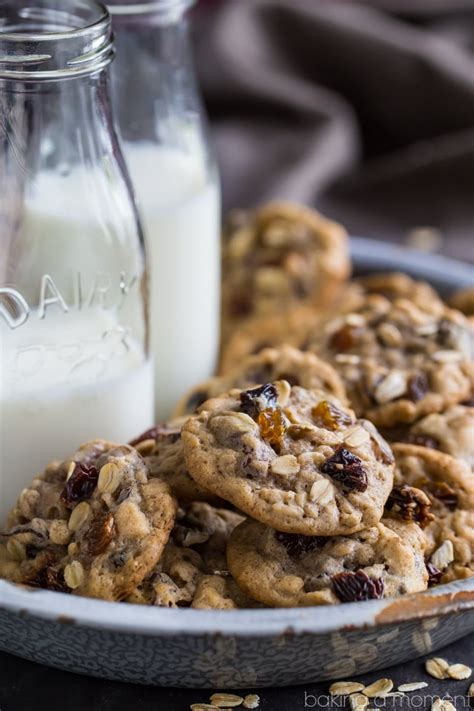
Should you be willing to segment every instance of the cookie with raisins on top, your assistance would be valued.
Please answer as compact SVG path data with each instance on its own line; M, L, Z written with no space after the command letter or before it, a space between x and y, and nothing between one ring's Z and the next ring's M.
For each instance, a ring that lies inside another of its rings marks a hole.
M444 453L426 447L408 444L394 444L393 449L396 460L395 479L396 491L404 486L415 487L423 492L430 500L430 518L423 530L428 542L426 553L428 562L438 570L441 582L446 582L457 577L467 577L474 574L474 481L469 466L464 462Z
M248 390L234 390L206 402L198 415L190 418L183 427L182 434L186 463L191 475L197 482L233 504L248 515L279 530L306 535L336 535L356 532L379 521L393 482L393 458L390 450L372 425L363 421L357 421L353 413L324 391L291 386L285 381L278 381Z
M71 459L50 467L23 492L9 518L10 527L1 537L0 576L19 583L108 600L121 600L146 576L159 560L167 541L175 519L177 504L167 485L159 479L151 479L143 459L131 446L114 444L98 440L84 445Z
M245 389L268 382L278 380L285 380L292 385L299 385L305 388L316 388L324 390L338 398L341 402L346 403L345 388L338 374L330 364L318 358L314 354L301 351L289 345L285 345L275 348L265 348L255 355L246 356L227 376L216 376L196 386L185 395L178 405L175 411L176 417L195 413L204 402L221 394L233 388Z
M437 310L427 311L406 299L397 299L392 302L381 295L370 295L358 309L330 320L316 330L309 349L335 366L345 383L349 399L357 414L367 418L379 427L391 427L404 423L410 423L427 414L442 411L450 406L464 401L470 396L474 374L474 327L461 313L445 308L441 313Z
M455 458L464 461L473 469L474 465L474 408L463 405L455 405L442 412L429 414L412 425L405 432L399 433L399 438L394 437L392 441L400 441L430 448L449 454Z
M413 523L399 524L399 534L386 526L382 522L351 535L334 537L304 536L278 532L256 521L247 520L234 530L228 544L227 555L230 571L243 591L263 603L275 607L311 606L391 597L426 590L428 578L423 555L425 541L420 529Z
M434 571L438 578L435 582L445 583L474 576L474 510L457 510L450 512L444 516L435 519L425 532L428 540L428 544L426 553L429 567Z
M350 281L343 284L328 308L317 308L313 305L302 304L274 314L254 317L240 325L238 329L229 329L224 344L220 367L220 372L226 374L239 366L243 358L249 355L258 353L265 347L279 347L283 344L289 344L305 350L313 339L312 334L317 333L328 318L329 310L332 318L355 311L363 306L368 297L379 294L391 303L399 298L407 299L424 311L434 314L444 312L445 306L433 288L425 282L415 280L404 274L396 273L375 274Z
M229 334L223 345L219 369L219 373L226 375L232 372L241 365L243 359L249 356L258 354L266 348L278 348L284 345L292 346L303 350L309 336L314 330L323 316L312 307L307 305L299 305L269 316L254 317Z
M231 214L225 225L223 239L223 279L222 306L224 338L240 325L253 317L281 313L290 307L304 303L320 306L330 304L350 272L347 234L343 227L307 207L293 203L280 201L269 203L256 210Z
M467 464L447 454L421 446L401 443L397 443L392 446L396 461L395 476L395 485L407 484L425 491L431 501L432 513L441 516L456 509L470 510L474 508L474 480Z

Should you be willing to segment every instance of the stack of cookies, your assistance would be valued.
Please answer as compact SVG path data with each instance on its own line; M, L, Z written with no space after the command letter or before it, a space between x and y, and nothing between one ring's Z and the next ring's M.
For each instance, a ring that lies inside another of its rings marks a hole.
M206 608L281 607L333 604L401 595L474 574L474 489L473 326L468 295L453 296L452 306L466 308L466 313L446 305L429 285L400 274L382 274L349 281L350 265L344 228L301 206L277 202L251 213L233 213L223 233L223 337L220 374L192 389L177 405L172 418L122 446L100 440L84 444L68 461L54 462L22 492L0 537L0 576L19 583L93 597L157 606Z

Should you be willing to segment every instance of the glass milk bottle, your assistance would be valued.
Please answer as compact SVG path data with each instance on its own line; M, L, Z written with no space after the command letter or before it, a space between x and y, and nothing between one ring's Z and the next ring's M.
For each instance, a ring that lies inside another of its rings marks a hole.
M108 91L108 67L113 55L109 14L103 6L81 0L70 0L62 5L55 0L35 0L34 4L0 0L0 520L21 490L51 459L65 457L86 439L100 437L124 442L151 424L153 416L153 382L146 342L146 277L142 238L129 182L113 128Z
M182 394L189 388L212 374L215 369L218 349L220 297L220 198L217 171L209 149L203 112L193 69L185 12L192 3L188 0L156 0L152 3L112 1L107 4L112 15L117 53L112 72L114 101L126 160L129 167L145 229L151 276L151 347L155 363L155 411L157 420L167 417Z

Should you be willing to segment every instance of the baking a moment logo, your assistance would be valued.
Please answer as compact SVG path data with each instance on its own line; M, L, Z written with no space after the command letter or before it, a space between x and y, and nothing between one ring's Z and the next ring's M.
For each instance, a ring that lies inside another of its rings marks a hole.
M400 692L394 692L383 697L364 699L364 703L353 703L347 704L347 699L352 697L325 694L312 694L304 691L304 709L351 709L355 711L363 711L369 709L385 709L389 711L393 709L399 709L403 711L411 710L428 711L434 710L445 711L458 711L471 708L469 696L465 695L445 696L441 698L437 695L417 693L408 695Z

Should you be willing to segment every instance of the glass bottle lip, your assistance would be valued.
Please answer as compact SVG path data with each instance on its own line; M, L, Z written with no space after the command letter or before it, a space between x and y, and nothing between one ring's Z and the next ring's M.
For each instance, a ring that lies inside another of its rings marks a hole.
M94 0L70 0L64 10L59 8L57 0L32 0L20 6L15 0L0 0L0 79L7 79L25 81L53 81L87 75L99 71L109 64L114 55L110 13L105 6Z
M164 23L175 21L181 18L186 11L194 4L196 0L147 0L109 0L105 0L110 14L116 19L142 15L153 15L155 20L161 21Z

